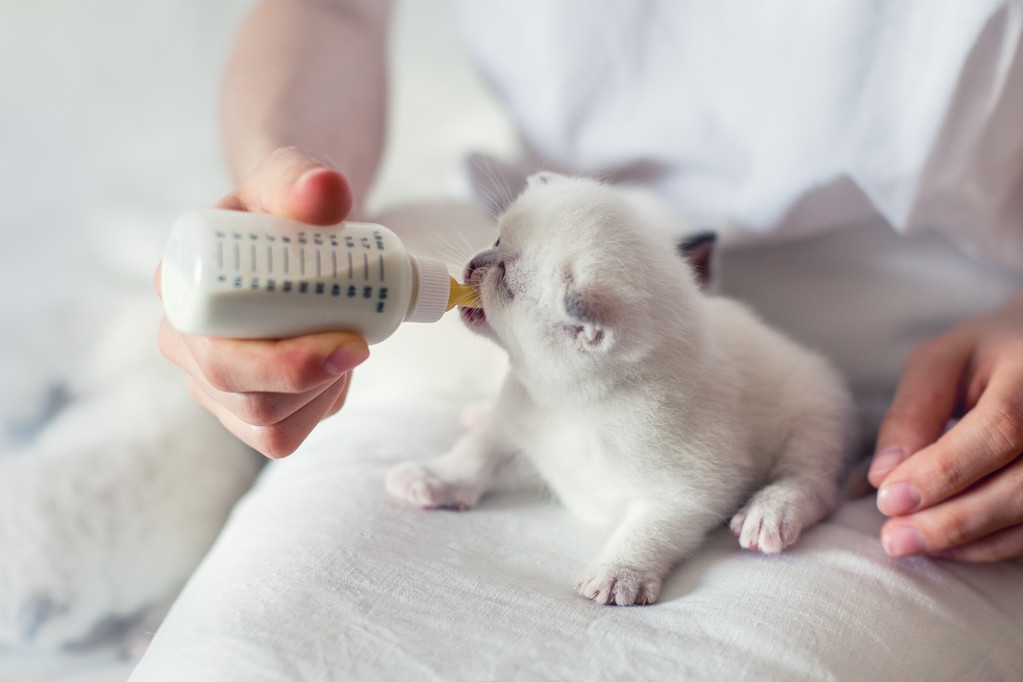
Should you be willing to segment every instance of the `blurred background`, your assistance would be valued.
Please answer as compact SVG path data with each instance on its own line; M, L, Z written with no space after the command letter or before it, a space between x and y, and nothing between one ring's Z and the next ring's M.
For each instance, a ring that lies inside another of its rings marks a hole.
M221 156L216 113L219 83L233 37L256 0L0 0L0 343L0 424L29 422L49 388L87 361L89 348L107 319L129 298L144 301L152 332L138 342L154 353L159 303L149 284L171 222L180 212L213 203L232 187ZM447 196L455 184L464 154L475 149L506 157L514 148L509 127L462 54L449 0L397 0L392 43L392 114L386 163L370 205L378 208L406 201ZM0 680L124 680L132 665L118 662L114 651L60 660L0 651ZM0 440L0 457L14 451L9 441Z

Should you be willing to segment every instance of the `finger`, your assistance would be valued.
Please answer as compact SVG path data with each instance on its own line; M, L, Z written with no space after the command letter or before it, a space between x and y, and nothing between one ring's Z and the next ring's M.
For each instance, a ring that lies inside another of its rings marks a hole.
M242 393L220 392L208 385L201 386L202 390L215 402L247 424L254 426L272 426L286 419L306 406L333 384L342 379L336 378L328 382L305 392L295 394L258 392Z
M902 515L928 508L949 498L986 476L1003 468L1023 452L1023 398L1018 393L1018 386L1023 385L1023 378L1016 372L995 372L976 406L934 444L922 450L901 464L886 477L878 492L878 508L887 515Z
M215 390L227 393L304 393L333 380L364 361L369 355L368 345L358 335L346 332L326 332L281 340L246 340L191 336L184 337L183 344L187 347L186 372L194 366L193 376L197 373Z
M245 443L271 459L278 459L292 454L314 428L328 413L346 389L348 376L343 374L340 378L298 411L278 423L268 426L257 426L244 422L222 405L212 400L194 382L190 382L190 388L195 398L215 415L227 429Z
M950 336L919 346L907 359L893 399L879 429L875 456L868 474L868 481L879 488L888 474L911 455L934 442L941 436L952 414L958 399L962 374L969 357L968 352Z
M1023 556L1023 524L1014 527L1005 529L964 545L938 553L937 557L970 562L991 562Z
M288 394L303 396L312 391L319 391L368 357L368 348L360 337L346 333L327 333L279 341L244 341L186 336L176 331L164 316L161 322L159 337L160 350L170 360L180 367L215 400L223 402L230 393L259 395ZM200 354L226 356L212 359L205 357L200 361L192 346L204 348ZM273 408L282 412L289 406L283 403ZM220 369L213 371L207 367L222 364ZM297 373L290 371L289 366L301 368ZM258 422L265 417L254 417ZM232 368L238 364L237 372Z
M250 210L280 215L306 224L329 225L342 221L351 210L353 199L351 188L346 179L329 161L292 147L275 151L250 175L244 179L236 190L218 203L216 207L234 210Z
M341 392L325 416L332 416L338 412L344 406L351 384L353 372L350 372L345 375L345 384L342 389Z
M1001 531L1023 525L1023 498L1018 494L1023 487L1023 457L1016 459L1013 463L948 501L912 515L891 519L882 529L881 538L886 551L893 556L903 556L925 552L936 552L952 549L969 544Z
M172 326L165 315L161 319L158 335L158 345L161 352L164 356L188 374L198 373L198 369L192 359L185 341L185 337Z

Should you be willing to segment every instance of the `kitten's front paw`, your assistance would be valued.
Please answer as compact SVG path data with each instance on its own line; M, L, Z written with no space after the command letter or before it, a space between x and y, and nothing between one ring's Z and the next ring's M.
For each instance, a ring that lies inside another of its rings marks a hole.
M827 506L816 496L783 483L768 486L757 493L731 520L730 527L742 548L769 554L779 553L795 543L803 530L819 520L828 510Z
M576 590L579 594L598 603L623 606L652 604L656 602L661 588L662 580L661 576L627 567L602 565L590 569L577 581Z
M425 509L442 508L465 510L475 506L479 500L481 493L478 486L462 481L447 481L428 466L414 462L410 462L398 466L390 470L386 478L386 489L394 496L408 501Z
M783 519L784 510L766 509L748 504L731 519L730 528L743 549L771 554L778 553L790 546L798 539L799 530Z

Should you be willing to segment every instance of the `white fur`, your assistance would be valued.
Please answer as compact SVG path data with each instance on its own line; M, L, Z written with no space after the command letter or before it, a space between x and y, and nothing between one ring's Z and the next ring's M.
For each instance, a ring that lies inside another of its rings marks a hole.
M46 330L36 345L54 348L64 359L49 370L59 377L60 388L46 406L45 373L38 363L3 394L9 398L17 393L25 405L0 405L0 430L9 435L0 441L0 632L0 646L52 650L107 641L134 622L140 623L139 640L126 643L135 657L165 609L214 540L236 500L251 486L263 459L226 432L216 419L192 401L180 371L159 355L155 337L161 309L150 282L151 269L158 260L161 230L131 221L119 235L115 225L107 225L111 244L130 242L131 234L146 233L157 243L130 248L100 273L83 273L75 306ZM124 270L138 263L141 273Z
M486 319L469 325L506 348L511 367L493 414L449 453L427 463L406 463L389 472L387 487L394 494L424 507L471 508L490 487L499 464L520 452L529 458L560 500L581 518L613 528L606 546L578 580L578 593L602 603L623 605L653 603L670 568L697 548L709 530L728 519L742 547L773 554L793 544L801 532L834 509L839 498L838 480L851 439L853 404L840 376L827 361L766 326L738 302L705 294L666 236L672 232L668 215L640 194L588 180L543 174L532 177L526 190L499 219L500 245L475 257L468 273L479 289Z

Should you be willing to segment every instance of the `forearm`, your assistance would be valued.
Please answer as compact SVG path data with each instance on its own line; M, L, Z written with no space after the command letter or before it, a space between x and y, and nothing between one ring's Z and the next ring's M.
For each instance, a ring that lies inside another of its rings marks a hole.
M356 1L352 0L264 0L255 10L241 32L228 67L222 93L221 124L228 162L237 180L246 176L273 150L291 145L328 157L348 179L355 195L355 212L359 212L374 177L382 150L386 119L386 46L388 3L383 0Z
M1001 311L1008 315L1023 319L1023 289L1021 289L1003 304Z

